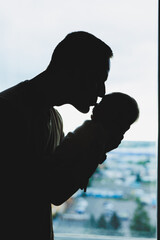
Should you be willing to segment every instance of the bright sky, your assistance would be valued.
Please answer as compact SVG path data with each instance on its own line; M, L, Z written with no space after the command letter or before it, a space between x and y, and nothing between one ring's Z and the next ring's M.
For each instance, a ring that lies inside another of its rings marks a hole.
M54 48L69 32L80 30L88 31L100 38L110 46L114 52L114 56L111 62L111 69L106 86L107 92L120 91L129 94L136 99L139 104L140 110L140 117L138 122L134 124L125 136L125 140L157 140L157 79L158 71L157 66L158 30L158 0L144 0L57 0L7 0L1 1L0 12L0 25L1 33L0 56L0 90L7 88L23 80L30 79L44 70L47 66L49 62ZM66 105L58 108L64 120L64 129L65 133L73 130L85 120L89 118L91 113L87 114L80 113L71 106Z

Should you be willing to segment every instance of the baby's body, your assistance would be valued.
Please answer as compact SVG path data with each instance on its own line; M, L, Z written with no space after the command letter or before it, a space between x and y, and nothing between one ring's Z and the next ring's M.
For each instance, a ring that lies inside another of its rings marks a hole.
M119 92L115 92L104 96L101 102L94 107L90 120L86 120L83 124L72 132L67 135L65 140L66 142L70 139L72 139L71 141L76 143L80 143L76 145L79 146L79 150L73 147L70 151L81 154L85 154L92 151L93 147L95 151L95 155L94 160L98 163L102 163L105 159L105 154L110 151L118 147L124 137L124 134L137 119L139 115L139 111L137 103L134 99L127 95ZM75 158L74 161L70 164L76 164ZM88 162L93 161L93 160L88 159ZM68 150L67 146L66 148L67 152ZM101 158L97 157L101 155Z
M121 142L123 138L125 133L130 127L137 119L139 115L139 111L138 106L135 100L129 96L125 94L119 93L114 93L105 95L101 102L94 107L91 119L86 121L79 127L75 131L68 134L62 143L59 148L63 147L63 155L69 156L68 151L70 152L70 156L64 163L60 162L56 165L66 166L71 168L76 165L81 173L77 178L79 182L82 189L86 189L89 177L92 175L98 165L102 163L106 158L106 153L118 147ZM72 144L69 143L72 142Z

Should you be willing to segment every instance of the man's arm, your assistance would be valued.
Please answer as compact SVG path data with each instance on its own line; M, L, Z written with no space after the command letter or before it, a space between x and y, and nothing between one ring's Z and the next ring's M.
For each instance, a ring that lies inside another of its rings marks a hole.
M52 203L56 205L60 205L70 197L80 188L84 188L86 185L89 179L96 169L99 163L105 161L104 146L104 133L102 127L90 121L88 121L77 129L74 133L70 133L65 137L63 141L56 149L53 156L48 158L47 163L45 168L47 179L46 185L49 198Z

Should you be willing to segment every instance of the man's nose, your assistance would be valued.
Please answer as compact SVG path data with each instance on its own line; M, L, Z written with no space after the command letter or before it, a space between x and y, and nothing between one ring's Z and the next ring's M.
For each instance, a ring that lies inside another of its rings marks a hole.
M98 91L98 95L99 97L103 97L104 96L106 91L104 82L103 84L100 85Z

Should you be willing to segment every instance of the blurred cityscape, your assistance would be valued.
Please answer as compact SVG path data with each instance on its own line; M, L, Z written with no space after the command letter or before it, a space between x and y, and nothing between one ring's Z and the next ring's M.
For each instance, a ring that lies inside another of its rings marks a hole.
M65 203L58 207L52 206L54 233L71 233L92 234L112 236L111 235L130 237L142 237L151 238L156 237L157 211L157 165L156 142L146 142L124 141L117 149L107 154L107 160L101 165L100 165L90 180L87 189L86 193L80 190L75 194Z

